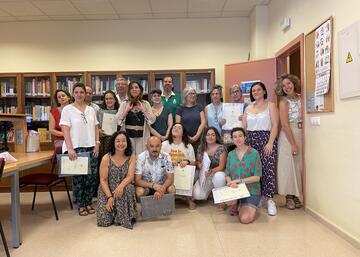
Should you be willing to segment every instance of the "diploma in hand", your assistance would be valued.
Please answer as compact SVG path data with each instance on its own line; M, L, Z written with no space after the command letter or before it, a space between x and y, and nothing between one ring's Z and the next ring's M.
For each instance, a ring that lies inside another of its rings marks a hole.
M244 104L242 103L223 103L223 117L226 121L226 122L222 127L223 130L231 130L235 127L240 127L242 126L242 122L239 120L239 116L243 114L243 110Z
M57 155L59 169L59 173L58 171L59 176L63 176L84 175L88 175L90 172L90 153L78 153L77 155L77 159L72 161L69 159L68 155L64 154L61 154Z
M105 113L103 115L102 126L103 127L101 127L104 132L104 134L108 135L112 135L117 129L117 125L116 116L115 114Z
M175 167L174 172L174 183L176 190L176 194L179 195L192 196L193 185L194 181L195 170L195 166L189 165L188 165L183 168L182 169L179 165Z
M246 183L242 183L237 185L239 186L236 188L229 187L227 186L219 188L215 188L212 190L213 194L214 202L216 204L239 199L243 198L250 197L250 194L245 184Z

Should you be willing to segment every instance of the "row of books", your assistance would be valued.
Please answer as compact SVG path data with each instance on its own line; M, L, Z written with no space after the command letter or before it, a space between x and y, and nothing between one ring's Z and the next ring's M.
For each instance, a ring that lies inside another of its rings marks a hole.
M17 106L9 106L3 105L5 106L0 106L0 113L4 113L15 114L17 113Z
M209 81L207 78L202 78L204 79L191 80L187 80L186 83L186 87L191 87L195 89L197 93L205 93L209 92L210 88Z
M66 91L70 93L70 95L73 89L74 84L78 83L79 82L83 82L82 79L83 78L71 77L66 77L61 81L57 81L56 83L56 87L57 89L61 89Z
M0 96L15 96L16 94L16 90L15 79L11 79L8 81L1 81L0 84Z
M51 106L33 105L26 105L25 108L25 113L30 116L31 116L33 121L45 121L49 120L50 110L51 110Z
M93 79L92 80L91 84L93 89L93 94L97 95L101 95L107 91L109 90L116 91L116 79L114 78L110 78L104 79L99 76L95 76L91 78Z
M42 79L38 80L34 78L25 82L25 95L28 96L50 96L50 79Z
M51 135L50 131L46 128L38 128L39 138L40 142L50 142L52 141L51 136Z

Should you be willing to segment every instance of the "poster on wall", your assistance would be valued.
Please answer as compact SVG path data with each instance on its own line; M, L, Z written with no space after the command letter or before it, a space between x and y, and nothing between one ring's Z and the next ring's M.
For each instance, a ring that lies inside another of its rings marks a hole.
M260 80L254 80L250 81L245 81L241 82L241 87L243 95L244 94L250 94L250 90L252 85L256 82L260 82Z
M315 30L315 49L314 47L315 55L315 95L318 96L326 94L329 90L330 81L331 59L331 33L332 29L330 20L329 20Z
M339 47L339 86L340 98L344 99L350 97L359 96L360 94L360 45L359 47L360 39L360 21L358 21L338 33Z

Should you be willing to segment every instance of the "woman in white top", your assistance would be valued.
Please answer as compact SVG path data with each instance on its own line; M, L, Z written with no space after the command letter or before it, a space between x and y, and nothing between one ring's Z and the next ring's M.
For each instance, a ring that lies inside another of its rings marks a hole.
M276 206L273 198L275 191L275 165L277 157L277 141L276 139L278 131L279 115L276 107L274 103L266 101L267 97L267 91L265 85L261 82L256 82L251 86L250 93L250 98L253 103L247 107L243 116L243 127L247 130L248 134L246 140L246 144L252 147L258 151L260 155L263 167L263 175L261 179L261 192L267 201L268 214L272 216L277 214Z
M189 138L186 130L181 123L176 122L173 126L170 134L168 139L162 143L162 151L169 154L173 163L174 168L178 165L181 167L185 167L187 165L196 165L195 153L193 147L189 142ZM190 209L195 209L196 205L193 201L192 197L187 197L187 201Z
M289 74L284 74L278 79L275 91L276 94L281 97L279 108L281 128L279 136L279 145L278 149L279 153L277 173L278 181L278 193L282 195L286 195L286 207L291 210L303 207L298 197L302 194L302 187L301 164L302 160L301 149L301 130L302 126L301 111L301 99L299 93L301 89L300 81L296 76Z
M222 134L222 130L220 122L223 118L223 104L221 100L222 100L222 89L220 85L217 85L210 91L211 103L206 106L205 109L205 119L207 122L207 126L210 127L215 127L220 135Z
M93 196L97 185L97 159L99 151L99 135L98 122L95 110L86 104L85 99L85 86L81 83L74 84L73 91L74 103L65 106L62 112L60 123L64 136L63 153L68 153L70 160L75 160L78 153L89 152L90 154L90 162L91 170L89 175L73 176L73 189L74 201L79 207L79 215L84 216L95 213L94 209L91 205Z

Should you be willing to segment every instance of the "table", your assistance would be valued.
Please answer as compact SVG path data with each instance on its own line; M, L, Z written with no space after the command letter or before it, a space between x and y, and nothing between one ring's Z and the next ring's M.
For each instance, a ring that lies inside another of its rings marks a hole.
M12 227L12 246L15 248L19 247L22 242L21 227L21 216L20 199L19 178L19 174L23 171L49 162L52 158L54 151L41 151L34 153L10 153L18 160L17 162L5 164L4 170L3 177L11 177L11 205Z

